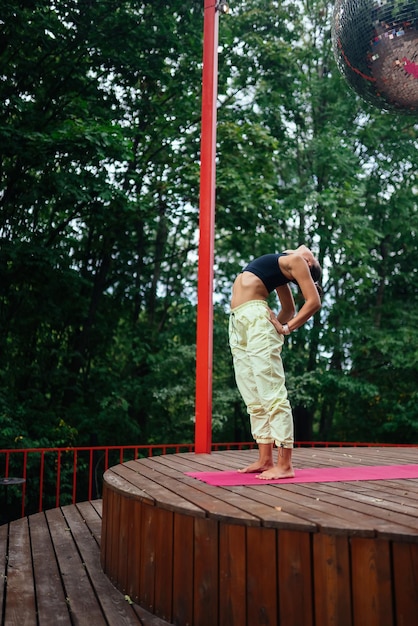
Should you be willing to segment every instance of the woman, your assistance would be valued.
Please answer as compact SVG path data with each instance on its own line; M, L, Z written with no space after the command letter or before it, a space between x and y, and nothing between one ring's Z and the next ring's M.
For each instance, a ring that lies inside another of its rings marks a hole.
M293 478L292 451L294 442L292 413L286 390L281 351L285 336L299 328L321 308L321 302L317 283L321 275L321 267L309 248L302 244L295 250L287 250L280 254L267 254L250 262L236 279L233 286L229 327L229 340L232 354L237 385L250 415L251 431L259 449L259 459L239 472L257 472L260 479ZM303 295L305 302L296 315L295 304L289 282L297 283ZM277 293L281 307L277 317L268 307L267 298L274 289ZM273 443L279 448L277 464L273 462Z

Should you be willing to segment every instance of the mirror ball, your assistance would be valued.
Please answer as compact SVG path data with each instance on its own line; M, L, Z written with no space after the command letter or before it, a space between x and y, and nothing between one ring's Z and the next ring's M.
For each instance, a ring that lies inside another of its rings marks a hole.
M339 68L351 87L366 101L386 111L418 112L418 0L409 1L399 0L336 0L334 8L332 27L332 40L335 57Z

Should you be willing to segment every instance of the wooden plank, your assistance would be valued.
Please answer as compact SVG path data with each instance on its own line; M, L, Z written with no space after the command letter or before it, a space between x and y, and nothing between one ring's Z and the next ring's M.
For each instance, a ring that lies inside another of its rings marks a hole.
M127 571L128 581L128 587L127 592L129 597L135 602L139 602L140 576L141 550L142 524L142 508L144 505L138 500L133 500L132 517L130 521L129 532L129 545L130 549L128 555Z
M3 615L3 604L5 601L5 596L4 592L5 588L5 582L7 579L7 571L8 549L8 524L0 525L0 615Z
M183 473L188 472L211 471L221 471L237 469L241 467L241 463L236 452L234 456L229 455L225 452L215 452L210 454L199 454L189 453L178 455L163 455L152 459L153 463L169 468L173 468L178 471Z
M100 557L102 568L108 573L109 556L110 536L109 517L110 519L110 507L111 489L105 484L103 484L102 517L101 542L100 545Z
M106 619L106 623L113 624L120 626L137 626L138 620L131 607L128 603L123 594L117 591L103 571L100 565L98 554L97 545L92 535L86 531L86 525L77 508L73 506L62 507L62 511L80 555L81 560L86 571L91 585L92 591L100 600L101 609Z
M134 499L126 497L120 497L120 506L119 525L117 535L117 542L115 545L117 552L117 558L115 559L117 574L114 583L120 591L126 594L128 585L128 563L129 553L131 549L129 545L129 538L133 535L130 531L130 525L132 518L132 514Z
M352 589L353 605L353 621L355 625L367 624L367 626L394 626L394 611L391 580L390 549L388 541L364 538L351 538Z
M83 518L85 522L87 527L97 543L99 547L101 540L102 520L101 515L95 507L93 502L84 502L82 503L77 503L76 506ZM100 504L100 511L102 510L102 506Z
M173 512L156 507L156 515L155 519L156 533L155 574L155 608L154 613L170 623L172 616L172 604L173 600L172 593L173 565L173 545L174 523L174 516Z
M319 524L322 532L328 532L332 533L345 529L348 534L360 536L375 536L376 529L382 531L395 531L395 527L389 524L383 520L375 519L368 509L367 513L363 512L361 505L347 504L347 501L337 496L330 495L326 487L316 483L307 485L299 484L283 485L282 490L283 496L287 492L296 499L297 495L305 498L305 506L315 510L321 510L325 514L321 523ZM404 530L409 535L407 528L399 526L400 531Z
M93 500L88 503L96 510L96 511L99 517L102 518L102 515L103 503L102 499L96 499L98 500Z
M146 491L136 484L133 483L135 476L131 474L128 469L128 464L114 466L106 471L103 478L104 482L104 485L116 492L124 495L124 497L135 497L149 504L154 504L155 500L154 497L149 495Z
M344 490L344 485L340 484L336 492L334 485L321 484L298 487L299 493L309 493L321 501L322 505L327 507L334 506L339 507L349 523L354 525L361 520L383 538L414 538L418 542L418 528L416 524L416 518L406 512L401 513L402 508L388 501L386 508L382 506L380 501L372 502L358 494ZM414 511L409 508L409 512Z
M360 482L354 483L347 483L343 482L337 483L315 484L313 488L329 495L336 495L340 498L346 498L348 508L353 508L353 501L362 505L363 503L367 504L369 508L365 508L366 511L373 507L373 514L379 515L381 508L386 514L385 518L390 518L394 512L397 520L402 519L402 525L409 524L415 527L414 519L418 514L418 503L414 500L408 501L404 498L391 497L378 497L388 493L389 487L386 481L366 482L368 481ZM384 483L382 486L382 494L379 490L377 486L380 482Z
M137 616L138 620L138 626L172 626L172 624L167 622L163 620L159 617L148 612L140 606L136 604L132 605L133 610Z
M394 543L392 547L393 561L393 577L395 598L396 626L409 626L418 620L418 544L414 543Z
M142 502L141 546L140 576L139 595L139 603L147 610L153 612L154 608L155 582L155 555L158 548L156 540L157 536L156 531L157 507L151 506Z
M314 611L316 623L322 626L352 626L351 592L350 575L349 540L346 536L330 535L318 533L313 536L314 591Z
M9 545L7 570L6 603L4 621L4 626L36 626L37 624L34 583L33 579L31 551L28 524L27 518L22 518L9 524Z
M194 558L193 549L187 549L188 545L193 547L194 525L195 520L192 516L175 513L174 518L173 571L173 623L181 625L193 624L193 570Z
M265 489L264 484L250 489L244 486L240 486L228 488L228 492L233 495L229 497L241 498L241 506L248 507L250 511L254 513L258 512L261 518L263 526L270 527L280 527L280 529L299 530L303 530L307 532L316 532L317 528L316 523L308 519L304 519L299 508L297 516L290 512L283 504L280 499L280 492L274 489ZM262 504L264 508L256 508L252 506L252 501Z
M334 534L349 534L374 537L374 532L370 527L370 520L365 518L359 518L347 520L345 513L340 507L329 505L326 508L319 498L315 497L309 488L304 490L302 485L296 484L281 485L281 489L275 492L277 499L276 504L283 511L316 525L318 531L321 530ZM261 485L253 488L265 494L271 493L270 489L271 485ZM233 490L239 493L242 488L234 486Z
M61 581L61 577L55 554L53 549L46 519L42 512L28 517L30 530L33 565L33 572L36 589L38 619L40 624L54 624L66 626L71 626L71 620L68 606Z
M277 568L277 553L276 530L268 528L247 527L246 551L247 555L247 622L248 626L256 625L261 626L274 624L278 623L278 608L277 601L278 591Z
M168 476L166 472L157 470L155 464L150 466L149 462L153 459L142 459L139 461L132 461L125 464L132 467L134 463L140 468L141 474L141 479L150 478L155 484L154 490L157 491L162 485L171 492L176 494L182 498L184 502L191 504L194 508L193 515L200 514L200 517L211 516L217 519L221 518L227 521L240 521L244 523L259 525L259 519L240 508L227 502L219 498L220 494L218 488L200 482L190 477L182 476L181 480ZM184 507L183 504L181 508L177 506L172 510L176 511L183 512ZM157 499L157 503L161 505L166 506L164 499L161 500Z
M313 567L311 556L311 534L305 532L284 530L278 530L278 568L279 598L279 623L288 626L313 626L313 605L312 582Z
M170 476L190 485L198 489L203 492L207 492L212 499L215 494L217 500L237 507L243 509L254 518L258 518L259 522L264 526L269 527L273 527L280 526L281 528L315 530L316 526L308 521L292 515L282 510L270 501L266 503L253 488L244 487L244 493L235 493L231 488L213 487L184 476L183 470L196 471L196 465L190 461L186 463L180 463L178 458L169 458L173 456L168 454L168 457L159 457L157 464L170 469Z
M200 626L212 626L217 622L219 598L218 594L219 568L218 558L219 546L219 523L212 519L208 519L196 518L194 525L194 537L195 541L194 548L194 623Z
M46 512L50 532L61 573L66 597L73 619L79 626L107 626L97 599L92 588L86 569L81 559L69 528L60 509L55 509Z
M108 489L106 492L107 510L106 516L107 520L106 533L105 537L106 545L106 560L105 569L106 573L110 578L114 584L117 584L119 574L118 569L118 552L120 525L120 511L121 501L123 497L120 493L112 489Z
M243 525L221 524L219 534L219 626L242 626L246 624L247 606L246 583L246 529Z
M385 501L398 507L410 509L412 515L418 516L418 481L414 492L405 481L400 485L390 481L361 481L363 482L337 484L328 486L338 492L342 485L345 491L350 491L368 498L370 502L381 502Z
M142 464L144 459L132 461L113 467L111 471L121 479L129 484L131 489L136 489L140 495L138 497L145 502L150 504L161 505L170 510L184 512L195 515L200 515L204 516L204 512L198 507L171 489L168 489L163 478L159 473L149 472L148 467Z

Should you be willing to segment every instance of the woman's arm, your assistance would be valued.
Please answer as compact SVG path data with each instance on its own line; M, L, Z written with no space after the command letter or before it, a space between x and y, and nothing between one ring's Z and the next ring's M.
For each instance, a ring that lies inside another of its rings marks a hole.
M301 326L315 314L321 307L321 300L317 289L310 273L309 266L306 260L301 256L296 254L287 256L288 264L288 271L297 282L304 298L305 302L296 315L291 321L288 326L290 331L295 330Z
M282 305L282 309L277 318L272 314L271 320L276 329L279 334L287 334L300 327L314 315L321 307L321 300L314 282L311 276L308 263L303 257L298 254L292 254L286 257L286 267L285 271L290 275L291 279L297 281L305 301L303 305L295 316L293 317L295 311L293 298L289 286L280 287L276 290ZM286 287L293 302L293 313L288 317L290 311L288 297L284 288ZM287 328L282 325L286 324Z
M288 322L295 316L296 310L294 299L290 288L288 284L282 286L277 288L276 290L280 303L281 308L277 316L277 320L282 324L284 324Z

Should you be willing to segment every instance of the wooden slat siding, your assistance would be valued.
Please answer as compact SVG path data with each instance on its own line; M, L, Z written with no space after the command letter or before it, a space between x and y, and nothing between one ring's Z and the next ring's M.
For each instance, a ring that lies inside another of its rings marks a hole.
M168 511L160 508L156 508L155 522L156 526L156 539L155 568L155 609L154 613L167 621L171 621L172 617L172 607L173 553L174 519L174 515L172 511Z
M50 624L68 626L72 624L65 596L58 565L51 541L48 525L44 513L39 513L28 517L30 530L33 570L33 575L35 583L38 618L40 624Z
M106 549L108 556L108 561L106 567L107 574L109 573L111 581L117 586L119 578L118 565L118 549L120 529L120 511L121 495L112 489L111 489L104 493L103 494L103 498L109 500L108 505L108 526L106 540L107 545Z
M410 626L411 622L411 616L415 616L417 624L418 622L418 544L394 543L392 547L393 569L393 577L396 601L395 602L396 619L395 622L397 626Z
M132 520L130 520L130 526L129 545L130 549L128 557L128 567L127 574L128 578L127 595L135 602L139 602L140 579L141 565L141 548L142 526L142 502L135 499L133 503Z
M5 601L5 594L4 594L7 577L7 568L8 546L8 524L3 524L5 525L0 525L0 616L3 612L3 604Z
M219 577L219 524L216 520L208 519L196 518L194 524L194 623L200 626L212 626L218 622L219 589L218 585Z
M103 505L104 509L103 516L102 534L103 540L101 547L101 552L102 556L101 561L104 569L111 579L114 584L117 585L119 576L118 567L118 548L120 521L120 509L122 500L126 498L154 505L155 500L140 489L131 484L112 470L107 470L104 476L103 489Z
M80 556L81 561L87 573L93 592L91 595L100 598L100 606L108 625L123 626L137 626L138 620L131 607L121 593L115 593L115 589L108 578L104 573L100 565L99 555L96 543L92 535L86 531L86 523L75 506L66 506L61 508ZM92 619L89 624L96 626L96 622ZM83 593L86 593L87 584L83 589Z
M100 554L100 561L103 569L110 577L108 566L109 557L108 550L110 543L109 520L110 516L110 512L109 508L110 504L109 499L109 495L110 489L105 482L103 482L102 497L102 526L101 531Z
M261 626L274 624L278 619L278 584L277 573L278 569L277 560L277 534L274 529L266 528L247 527L246 547L247 559L247 626Z
M101 541L101 563L103 568L112 581L113 574L110 567L111 563L112 526L112 509L111 505L114 494L113 489L112 491L105 482L103 485L103 509Z
M132 518L133 499L126 497L119 497L120 503L120 530L118 534L117 555L117 573L118 571L117 587L122 593L127 594L128 574L128 561L130 549L129 543L130 531L130 526Z
M314 606L315 624L322 626L352 626L351 588L347 581L350 581L350 567L349 540L346 536L326 535L322 533L318 533L313 536L314 591Z
M174 513L174 520L173 572L173 623L180 626L190 626L193 622L193 588L194 566L193 540L194 532L194 524L195 520L192 516L179 514Z
M31 555L29 531L27 518L23 518L14 522L9 525L9 546L7 572L7 582L5 595L6 603L5 617L4 622L5 626L37 626L35 597Z
M357 538L351 538L351 551L353 610L354 624L367 624L367 626L394 626L394 605L392 593L391 578L390 545L388 541Z
M45 512L60 569L67 600L71 613L73 622L80 626L107 626L99 603L94 593L90 593L91 585L85 567L81 559L69 528L63 516L61 509L56 509Z
M245 626L247 610L246 579L247 574L246 567L246 527L228 524L221 524L219 534L219 626ZM235 598L240 598L239 602L235 602Z
M312 537L310 533L278 530L278 562L279 600L279 623L288 626L313 626L313 595L312 591L313 569L311 550L311 543Z
M154 612L155 576L155 554L157 549L164 551L164 546L158 547L156 541L156 508L145 503L142 503L141 545L140 581L139 590L139 602L147 611Z

